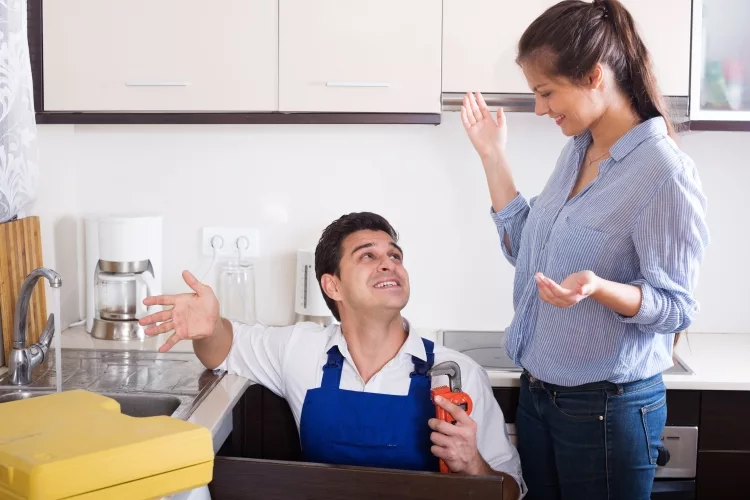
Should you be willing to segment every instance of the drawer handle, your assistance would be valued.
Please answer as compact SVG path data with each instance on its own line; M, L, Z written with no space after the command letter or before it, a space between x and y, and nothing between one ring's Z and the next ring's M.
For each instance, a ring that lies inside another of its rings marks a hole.
M185 87L189 85L188 82L127 82L124 84L128 87Z
M363 88L367 88L380 87L378 88L390 87L390 84L386 82L355 82L335 81L330 82L326 82L326 86L331 87L342 87Z

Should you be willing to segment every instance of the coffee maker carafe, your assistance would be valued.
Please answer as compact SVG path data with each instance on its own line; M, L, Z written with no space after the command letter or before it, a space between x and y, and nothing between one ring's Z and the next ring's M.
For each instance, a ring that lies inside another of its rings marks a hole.
M144 330L138 323L138 319L157 310L154 306L147 308L142 304L144 297L161 294L162 232L162 216L100 216L86 218L86 292L87 306L86 329L93 337L106 340L142 340L146 338Z

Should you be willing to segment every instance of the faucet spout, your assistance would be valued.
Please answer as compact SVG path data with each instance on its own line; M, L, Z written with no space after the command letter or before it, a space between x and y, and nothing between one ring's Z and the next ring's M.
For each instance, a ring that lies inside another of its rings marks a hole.
M58 288L62 286L62 280L59 274L52 269L44 268L37 268L29 274L22 285L18 296L14 318L13 344L9 359L9 371L11 382L18 385L28 385L31 381L31 369L41 363L46 355L54 332L54 314L50 314L47 321L39 342L26 348L27 337L26 332L27 326L28 310L34 288L39 279L46 278L52 288Z

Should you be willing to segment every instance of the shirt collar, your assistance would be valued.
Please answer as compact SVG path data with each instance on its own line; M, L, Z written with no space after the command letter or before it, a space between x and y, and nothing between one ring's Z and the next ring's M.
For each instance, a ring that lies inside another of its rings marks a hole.
M667 136L668 134L666 123L663 117L659 116L645 121L634 127L619 139L609 150L611 157L616 161L620 161L642 143L648 139L657 136ZM579 152L585 151L592 139L590 129L574 138L574 147Z
M420 336L411 330L408 320L403 317L403 322L404 328L407 333L407 338L395 358L397 358L404 354L416 357L423 361L427 360L426 350ZM325 352L328 353L332 347L336 346L345 357L348 353L348 348L346 340L342 332L340 325L336 325L334 331L330 337L325 347Z

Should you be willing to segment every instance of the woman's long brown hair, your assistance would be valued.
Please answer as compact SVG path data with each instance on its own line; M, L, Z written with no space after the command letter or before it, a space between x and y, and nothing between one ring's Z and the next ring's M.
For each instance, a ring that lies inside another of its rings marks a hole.
M577 83L594 68L597 63L607 65L613 72L622 92L629 97L633 108L641 119L646 120L659 116L664 118L671 137L676 138L675 129L669 117L669 112L656 81L649 52L638 33L632 16L618 0L596 0L591 3L578 0L564 0L549 8L528 27L519 41L517 63L521 64L532 60L544 64L543 69L551 76L563 76Z

